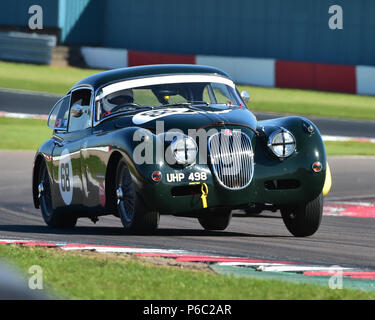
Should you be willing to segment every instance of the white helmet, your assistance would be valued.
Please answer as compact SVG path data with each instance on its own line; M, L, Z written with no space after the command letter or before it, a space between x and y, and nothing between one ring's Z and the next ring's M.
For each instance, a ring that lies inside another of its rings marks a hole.
M123 98L129 101L126 102L133 102L134 98L132 89L125 89L123 90L117 91L108 95L103 98L103 108L105 111L109 111L113 108L123 103L120 103L122 102L116 103L116 98Z

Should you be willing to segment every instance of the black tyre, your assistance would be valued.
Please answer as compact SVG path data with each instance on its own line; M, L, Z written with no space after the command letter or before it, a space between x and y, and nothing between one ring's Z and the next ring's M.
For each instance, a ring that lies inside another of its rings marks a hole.
M281 210L281 214L286 227L294 236L299 237L304 237L313 235L318 229L321 223L323 212L323 197L321 193L317 198L306 204L283 209Z
M115 196L117 203L117 208L118 214L127 233L152 233L157 229L159 221L159 213L154 211L148 211L145 206L142 200L136 192L130 172L124 159L121 159L118 164L116 173Z
M202 227L206 230L219 230L217 231L225 230L228 226L232 217L232 214L230 209L216 208L217 209L212 209L202 214L203 215L198 218L198 220Z
M51 185L49 176L46 164L43 161L40 166L38 180L38 185L39 199L41 211L44 220L47 225L52 228L74 228L77 222L77 217L73 214L66 212L56 212L53 208L52 204L51 189Z

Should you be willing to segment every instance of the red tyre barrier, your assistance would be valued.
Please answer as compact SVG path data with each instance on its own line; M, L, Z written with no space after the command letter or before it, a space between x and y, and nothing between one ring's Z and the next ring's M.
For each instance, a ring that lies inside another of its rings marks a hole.
M128 50L128 66L146 65L153 64L195 64L195 60L196 60L194 55L183 55L173 54L153 53L140 51L136 51Z
M344 92L351 93L356 93L356 66L336 65L300 62L284 61L276 61L275 77L276 81L276 87L287 88L314 89L313 90Z
M283 61L276 61L275 72L276 87L285 88L314 89L315 85L314 76L314 64L312 63L301 62Z
M338 65L320 64L315 64L316 83L315 88L316 90L329 91L334 91L352 93L356 93L356 73L355 66Z

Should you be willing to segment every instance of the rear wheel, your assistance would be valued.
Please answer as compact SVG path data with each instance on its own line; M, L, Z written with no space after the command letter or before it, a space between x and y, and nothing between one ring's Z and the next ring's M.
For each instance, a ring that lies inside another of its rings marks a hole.
M198 220L202 227L206 230L225 230L228 226L230 222L232 215L231 211L230 209L220 208L215 208L217 209L212 209L210 210L206 213L202 214L202 216L198 218Z
M320 225L322 219L323 211L323 197L321 193L317 198L306 204L287 208L281 209L281 214L284 222L287 228L294 236L299 237L304 237L313 235L318 229Z
M40 166L38 180L38 194L40 206L43 218L45 222L49 227L54 228L72 228L76 225L77 217L73 214L66 212L57 212L53 209L52 202L51 184L46 164L45 162L42 162Z
M118 214L127 233L151 233L156 230L159 222L159 213L154 211L148 211L145 206L142 200L136 192L129 169L124 159L121 159L118 164L116 172L115 197L117 204L117 208Z

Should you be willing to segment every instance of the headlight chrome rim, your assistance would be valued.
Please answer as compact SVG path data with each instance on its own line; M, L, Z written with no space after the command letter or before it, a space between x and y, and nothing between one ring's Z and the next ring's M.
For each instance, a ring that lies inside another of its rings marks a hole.
M275 131L269 136L268 140L267 145L272 152L275 156L281 159L284 159L289 157L295 153L296 149L296 140L294 136L291 132L284 128L280 128L280 129ZM278 152L276 148L277 147L281 147L282 145L282 152ZM293 146L291 150L287 150L286 146ZM277 142L277 138L281 138L281 142Z
M175 137L172 141L170 145L170 149L175 160L177 164L181 165L186 166L192 165L196 163L196 158L198 151L198 147L194 139L190 136L183 134L185 135L180 135Z

